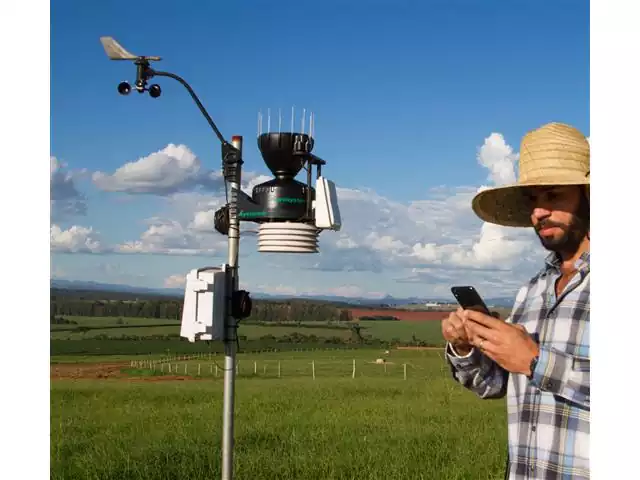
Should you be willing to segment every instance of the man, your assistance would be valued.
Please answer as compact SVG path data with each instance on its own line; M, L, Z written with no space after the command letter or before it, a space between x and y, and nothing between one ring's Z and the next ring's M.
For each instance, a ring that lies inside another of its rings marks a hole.
M442 321L442 333L447 341L446 358L457 381L482 398L507 398L508 420L508 459L505 479L588 479L590 475L589 451L590 413L590 286L590 219L589 196L590 150L588 140L575 128L563 124L551 123L526 134L521 142L518 184L481 191L472 201L473 210L482 220L504 226L533 228L544 248L550 252L541 269L518 293L510 317L505 321L474 311L460 309Z

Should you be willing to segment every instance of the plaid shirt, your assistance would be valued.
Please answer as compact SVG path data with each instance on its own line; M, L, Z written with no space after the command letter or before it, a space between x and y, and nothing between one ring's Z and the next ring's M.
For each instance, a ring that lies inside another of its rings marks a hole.
M555 293L555 282L560 276L560 263L553 253L546 258L544 268L529 281L518 293L512 312L507 321L523 325L540 345L539 359L531 379L521 374L510 374L476 349L465 357L457 356L447 344L446 357L455 379L468 389L483 398L507 398L508 424L508 468L505 477L512 480L521 479L589 479L590 385L590 255L587 251L576 263L577 272L557 300Z

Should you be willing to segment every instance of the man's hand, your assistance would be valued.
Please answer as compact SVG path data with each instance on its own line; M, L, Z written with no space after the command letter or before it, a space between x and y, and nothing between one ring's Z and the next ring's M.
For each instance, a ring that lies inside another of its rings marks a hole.
M462 308L458 308L457 312L451 312L448 317L442 320L442 332L444 339L454 347L456 352L461 355L467 355L473 347L470 342L463 324L464 323L463 312L464 312Z
M487 356L493 360L506 370L512 373L531 374L530 367L531 361L539 352L538 344L534 341L523 326L510 324L479 312L465 309L462 316L465 330L470 343L478 348Z

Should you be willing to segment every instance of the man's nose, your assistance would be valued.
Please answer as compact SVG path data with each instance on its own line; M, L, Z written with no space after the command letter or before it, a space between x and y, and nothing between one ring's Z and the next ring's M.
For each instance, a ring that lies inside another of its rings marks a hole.
M538 219L536 220L541 220L550 216L551 212L547 209L543 207L534 207L532 214L534 218Z

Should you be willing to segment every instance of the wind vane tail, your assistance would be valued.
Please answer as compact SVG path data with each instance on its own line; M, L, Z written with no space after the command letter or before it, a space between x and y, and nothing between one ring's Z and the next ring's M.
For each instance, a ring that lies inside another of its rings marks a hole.
M100 40L107 55L110 59L115 60L135 60L137 57L120 45L116 40L111 37L107 36L102 36Z
M140 59L155 61L161 60L161 58L157 56L137 56L133 54L120 45L113 37L107 36L101 36L100 40L107 55L112 60L128 60L130 61Z

